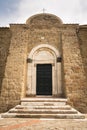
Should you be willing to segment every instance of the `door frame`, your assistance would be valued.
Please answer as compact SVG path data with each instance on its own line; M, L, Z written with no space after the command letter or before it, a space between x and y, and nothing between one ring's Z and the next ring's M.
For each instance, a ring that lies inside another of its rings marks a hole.
M28 62L27 80L27 84L26 95L32 97L32 96L36 96L36 68L37 64L52 64L52 96L56 96L56 97L60 95L62 95L62 83L61 68L61 62L57 62L57 57L60 57L60 53L59 53L58 49L57 49L54 47L50 45L46 44L42 44L40 45L39 45L33 48L30 53L29 52L28 58L30 62ZM45 53L47 56L45 58L49 58L49 61L48 59L44 59L44 55ZM50 55L50 59L49 57Z

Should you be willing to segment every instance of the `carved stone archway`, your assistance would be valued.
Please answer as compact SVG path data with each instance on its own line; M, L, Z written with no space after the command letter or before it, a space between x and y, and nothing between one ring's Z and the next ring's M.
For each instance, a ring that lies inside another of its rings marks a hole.
M33 48L29 54L28 57L28 64L27 79L27 90L26 94L29 96L36 96L36 70L37 64L51 64L52 66L52 96L60 96L62 94L62 90L61 75L61 61L57 59L60 58L60 54L58 50L54 47L50 45L46 44L42 44L40 45L39 45Z

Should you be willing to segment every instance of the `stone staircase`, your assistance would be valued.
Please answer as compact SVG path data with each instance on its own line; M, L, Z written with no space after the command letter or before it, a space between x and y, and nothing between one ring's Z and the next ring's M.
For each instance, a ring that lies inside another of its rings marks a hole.
M12 109L11 108L8 112L1 115L3 119L4 118L51 118L66 119L84 119L85 117L85 116L73 108L71 106L67 105L67 99L53 98L44 98L40 97L42 98L25 98L21 100L21 104L19 105L18 105Z

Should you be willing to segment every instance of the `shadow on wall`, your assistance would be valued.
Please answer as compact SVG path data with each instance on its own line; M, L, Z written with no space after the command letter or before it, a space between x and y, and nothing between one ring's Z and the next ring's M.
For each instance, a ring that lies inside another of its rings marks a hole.
M63 50L62 37L62 33L60 33L60 43L61 43L59 47L59 49L61 53L61 59L62 57L61 61L62 60L61 64L61 68L62 80L62 92L63 92L61 96L64 98L67 98L67 94L65 84L64 80L65 82L64 71L64 61L63 52L64 54Z
M83 91L83 97L81 99L80 105L83 106L81 109L81 111L87 113L87 29L84 28L80 28L78 35L79 39L79 45L82 59L84 70L84 76L82 81L79 82L83 82L80 84L82 84L82 88L81 88ZM82 105L81 104L82 101ZM84 106L83 105L84 103Z
M3 89L4 92L5 87L4 89L5 85L4 87L3 84L4 86L3 81L4 80L6 79L5 75L5 71L7 58L9 54L9 49L11 37L11 33L9 29L10 28L0 28L0 96ZM3 86L3 88L1 87Z

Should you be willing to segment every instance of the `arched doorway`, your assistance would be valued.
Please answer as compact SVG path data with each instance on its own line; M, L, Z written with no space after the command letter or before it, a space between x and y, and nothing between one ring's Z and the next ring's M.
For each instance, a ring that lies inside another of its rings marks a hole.
M28 56L28 65L27 82L27 92L26 92L28 96L45 95L47 95L58 96L62 94L62 90L61 75L61 62L57 62L57 58L60 57L59 51L54 47L50 45L46 44L43 44L39 45L32 49L32 50Z

